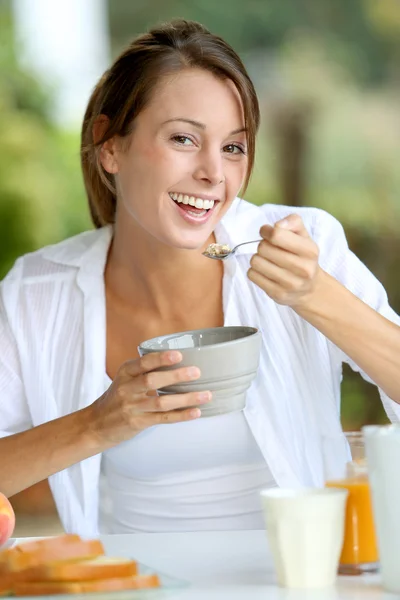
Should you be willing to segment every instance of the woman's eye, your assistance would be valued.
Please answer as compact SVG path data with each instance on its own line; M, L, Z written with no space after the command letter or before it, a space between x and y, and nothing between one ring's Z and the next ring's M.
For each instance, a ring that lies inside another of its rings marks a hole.
M230 144L224 147L224 151L228 153L229 154L246 154L245 150L240 145L236 144Z
M171 138L174 142L175 142L181 145L189 145L193 144L192 140L188 137L183 135L176 135Z

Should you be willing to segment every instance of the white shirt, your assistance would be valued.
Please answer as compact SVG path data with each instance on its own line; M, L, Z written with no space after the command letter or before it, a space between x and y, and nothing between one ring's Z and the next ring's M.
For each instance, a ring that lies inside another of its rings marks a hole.
M5 436L62 416L89 405L104 392L106 337L104 268L112 233L110 226L88 232L20 258L1 284L0 327L1 352L0 375L0 435ZM278 486L323 485L321 437L340 435L340 386L343 360L349 362L354 369L359 370L346 356L317 330L297 315L290 307L278 305L246 278L249 260L256 247L249 245L241 248L237 258L224 263L223 302L225 325L251 325L259 328L263 338L258 375L248 391L244 415ZM341 225L326 212L312 208L296 208L309 232L320 248L320 265L365 302L399 325L400 319L389 306L384 288L349 249ZM66 530L89 536L98 535L100 455L96 455L50 477L50 484L62 522ZM216 229L217 242L232 245L258 237L260 226L266 223L273 224L295 210L291 207L268 205L258 207L237 199ZM390 420L400 420L400 407L381 391L381 397Z
M257 529L263 528L263 513L259 490L276 485L264 458L241 410L230 413L193 421L150 427L133 438L104 452L102 459L103 485L100 500L100 528L102 532L115 533Z

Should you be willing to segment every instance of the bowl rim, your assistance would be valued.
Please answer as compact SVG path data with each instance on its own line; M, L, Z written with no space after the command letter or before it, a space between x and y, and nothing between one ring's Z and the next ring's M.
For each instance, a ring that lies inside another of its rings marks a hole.
M239 325L234 325L230 326L214 327L190 330L168 334L151 338L142 342L138 345L138 349L157 352L173 351L198 351L204 348L222 347L234 343L243 343L243 341L260 334L260 330L256 327ZM232 340L199 346L186 348L166 348L160 349L143 345L145 344L149 344L158 339L202 332L228 330L237 330L239 329L252 330L248 335Z

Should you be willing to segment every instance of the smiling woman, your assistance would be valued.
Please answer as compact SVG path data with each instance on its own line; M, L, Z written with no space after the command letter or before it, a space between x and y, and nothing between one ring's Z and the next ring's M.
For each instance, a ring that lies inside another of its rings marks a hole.
M239 57L228 44L197 23L177 20L155 28L134 40L99 81L90 99L82 128L82 169L95 230L21 258L0 286L0 453L9 456L0 466L0 491L9 496L48 477L65 530L90 536L106 530L111 532L263 528L260 489L270 486L323 485L322 437L341 440L340 385L343 361L378 386L387 413L393 421L400 417L400 320L390 307L384 288L348 248L342 226L330 215L317 209L267 205L256 207L236 197L247 186L254 162L255 139L260 114L254 88ZM143 340L184 331L233 325L252 326L261 332L262 343L257 378L247 393L245 410L200 419L202 406L211 400L210 390L157 395L157 390L183 383L197 387L201 374L197 365L182 366L180 351L155 352L139 358L137 347ZM202 251L211 244L239 250L225 262L205 258ZM332 443L332 461L341 455Z
M128 138L115 136L102 143L99 159L104 172L114 177L118 200L114 217L115 227L120 228L137 224L137 230L130 238L144 251L150 238L153 249L156 242L182 248L198 248L213 232L216 224L226 212L243 184L248 168L247 143L241 99L232 82L217 77L203 69L192 67L170 75L163 75L154 90L151 102L138 114ZM213 206L204 207L203 202L212 202ZM179 200L168 201L175 195ZM197 119L189 119L189 115L195 115ZM224 108L216 111L216 105ZM128 214L135 219L127 220Z
M245 188L248 183L254 163L255 139L260 117L257 97L252 83L239 57L227 43L209 33L201 24L184 21L175 21L167 26L155 29L134 41L120 56L95 89L89 102L82 130L82 162L93 219L100 226L114 221L116 208L115 181L101 167L100 150L106 142L116 136L123 140L129 137L140 116L149 111L158 113L159 118L155 128L158 134L169 133L169 140L179 146L197 146L196 138L201 138L207 133L207 122L196 117L202 114L201 110L207 103L214 117L224 115L226 96L230 95L235 102L234 128L223 131L225 144L224 153L233 155L242 154L248 157L245 173ZM209 88L212 83L215 88L217 82L221 83L219 93L216 98ZM126 85L127 76L138 83L134 86ZM103 184L107 185L110 194L105 197ZM170 99L170 105L164 106L162 101ZM95 136L96 123L102 124ZM187 107L187 101L196 103ZM215 111L216 106L220 106L220 111ZM239 144L234 136L239 136Z

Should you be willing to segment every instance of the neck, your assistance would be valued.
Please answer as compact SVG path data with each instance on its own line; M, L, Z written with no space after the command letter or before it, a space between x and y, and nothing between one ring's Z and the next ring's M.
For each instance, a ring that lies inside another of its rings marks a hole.
M108 258L105 276L107 288L119 302L127 303L133 306L140 306L166 320L182 315L182 311L192 311L194 306L199 305L199 300L206 302L205 291L212 289L222 294L223 262L206 259L201 253L202 249L190 250L173 248L165 245L150 236L130 218L115 224L113 238ZM203 247L216 240L213 234ZM210 294L210 298L215 298L215 294Z

